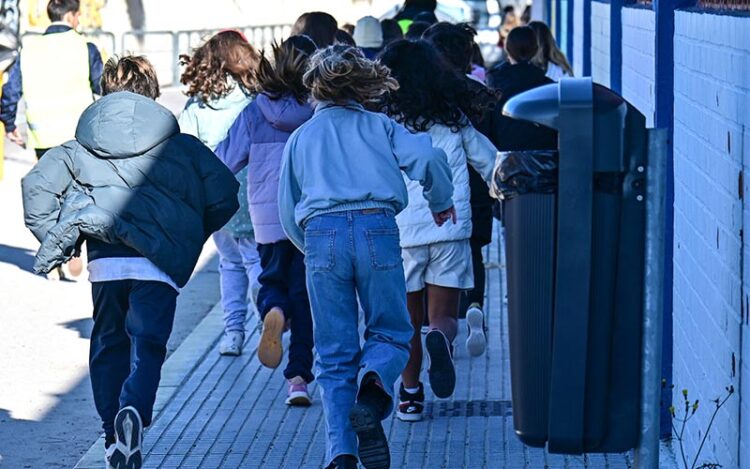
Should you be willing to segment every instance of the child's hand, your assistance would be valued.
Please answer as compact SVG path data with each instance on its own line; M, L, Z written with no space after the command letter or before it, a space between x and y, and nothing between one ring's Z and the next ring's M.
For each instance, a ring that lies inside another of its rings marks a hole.
M457 222L457 216L456 211L454 206L451 206L450 208L444 211L438 213L434 212L432 214L435 222L437 226L443 226L448 220L452 220L454 224Z

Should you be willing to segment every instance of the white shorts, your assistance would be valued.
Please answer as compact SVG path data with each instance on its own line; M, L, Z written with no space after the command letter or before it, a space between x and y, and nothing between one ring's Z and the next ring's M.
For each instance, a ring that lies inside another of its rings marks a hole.
M463 290L469 290L474 288L474 283L470 243L468 239L460 241L452 241L402 249L407 290L410 293L423 290L427 284L450 288L455 288Z

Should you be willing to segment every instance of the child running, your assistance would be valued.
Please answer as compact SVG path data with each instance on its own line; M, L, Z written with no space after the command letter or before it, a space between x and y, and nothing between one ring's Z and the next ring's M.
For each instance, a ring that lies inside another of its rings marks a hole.
M450 170L444 151L433 148L427 135L414 135L385 115L369 112L364 107L399 87L385 66L365 59L361 51L351 46L338 45L316 52L304 79L316 104L315 116L291 136L285 150L279 192L279 207L282 223L291 240L305 252L307 279L315 325L315 341L318 354L317 367L327 428L327 468L357 468L357 455L366 469L390 468L390 452L381 423L393 410L393 386L409 357L409 344L414 332L409 320L396 214L405 208L409 197L400 171L421 184L434 223L442 225L456 216L453 206ZM364 313L365 330L363 348L358 330L358 298Z
M239 31L224 31L215 35L195 51L192 57L185 55L181 57L182 64L186 66L181 82L188 87L187 94L190 98L178 120L182 132L196 136L213 151L226 136L228 130L239 114L253 99L253 75L259 61L259 55ZM260 272L260 263L248 206L247 193L247 171L243 170L236 175L240 185L239 200L240 208L227 225L212 235L221 259L219 267L222 305L224 312L224 334L218 352L223 355L236 356L241 354L245 336L245 323L248 310L248 292L251 286L255 300Z
M391 45L380 58L399 82L399 89L388 94L384 110L413 132L430 136L434 145L446 152L451 170L458 222L442 228L434 227L427 203L423 200L419 184L406 180L409 196L409 205L397 218L400 231L408 295L407 302L413 325L417 328L422 325L426 308L431 330L426 334L425 343L430 360L429 375L432 391L440 398L449 397L454 392L456 378L453 360L453 342L457 334L457 321L462 290L473 289L472 257L469 241L472 231L469 180L467 162L473 166L485 181L490 181L497 153L493 144L473 128L461 108L482 107L478 94L471 91L464 76L454 71L430 43L401 41ZM411 355L402 376L398 418L405 421L421 421L424 408L424 387L419 380L422 364L422 349L421 336L417 331L411 339Z
M291 133L312 116L312 107L308 104L309 92L301 80L310 56L316 49L315 44L305 36L291 36L279 46L273 46L273 64L263 56L256 71L257 88L261 92L254 101L244 109L230 129L227 138L218 146L216 153L234 173L247 166L249 207L261 262L260 286L257 303L263 326L258 352L259 359L264 366L275 368L279 366L283 357L282 336L288 321L291 332L288 364L283 374L288 381L287 405L311 405L312 399L308 391L308 384L313 381L313 327L305 280L305 267L303 254L287 239L279 219L278 208L278 185L283 149Z
M102 83L104 97L85 110L78 123L75 139L49 151L22 181L26 225L42 243L35 265L36 272L46 272L68 259L85 238L87 242L89 278L92 283L94 322L90 346L90 372L94 401L105 431L105 467L112 469L141 469L143 429L151 423L154 403L175 314L178 289L187 284L208 236L223 226L238 209L237 194L239 186L232 174L198 139L180 133L178 123L170 111L155 102L160 90L154 68L143 56L109 60L105 66Z

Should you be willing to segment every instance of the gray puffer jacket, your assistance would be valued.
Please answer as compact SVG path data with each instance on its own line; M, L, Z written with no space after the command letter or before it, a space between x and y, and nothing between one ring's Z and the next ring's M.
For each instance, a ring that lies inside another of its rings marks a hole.
M47 272L69 259L84 239L89 239L89 257L115 257L139 255L148 259L168 275L181 287L187 283L207 238L226 223L238 209L238 183L230 171L196 138L180 133L176 119L168 110L149 98L131 93L119 92L107 96L90 106L80 118L75 139L49 151L22 181L25 223L41 243L34 268L35 272ZM99 246L98 252L92 253L92 245Z

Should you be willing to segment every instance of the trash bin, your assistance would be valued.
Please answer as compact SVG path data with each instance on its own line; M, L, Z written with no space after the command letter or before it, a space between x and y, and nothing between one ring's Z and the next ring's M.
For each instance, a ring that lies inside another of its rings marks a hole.
M547 446L550 452L571 454L627 451L638 444L640 393L640 350L643 307L643 258L645 235L645 177L647 137L644 116L610 90L592 83L590 79L566 79L516 96L506 104L505 114L551 127L559 131L559 152L513 152L504 154L495 175L494 192L502 199L506 246L512 399L515 430L522 442L532 446Z

